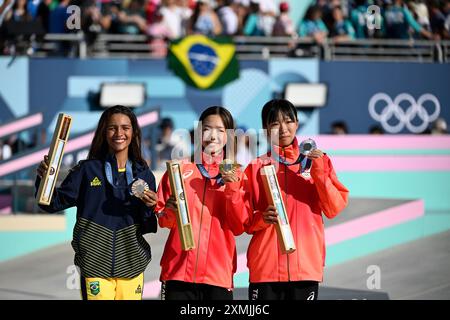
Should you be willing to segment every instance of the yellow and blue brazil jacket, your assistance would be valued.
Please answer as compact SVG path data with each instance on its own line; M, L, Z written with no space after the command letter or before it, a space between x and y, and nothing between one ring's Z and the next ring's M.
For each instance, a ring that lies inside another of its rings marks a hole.
M73 233L72 246L75 252L75 264L80 268L81 276L86 277L119 278L132 278L144 272L151 259L151 248L142 235L150 232L155 233L157 229L157 224L154 212L139 199L130 194L128 177L131 171L133 179L140 178L147 182L151 190L156 191L155 179L148 167L134 162L130 163L128 172L118 172L116 158L109 156L106 161L96 160L90 160L82 161L70 171L59 188L55 189L50 206L39 206L44 210L51 213L63 210L73 206L77 206L77 218ZM40 178L36 179L36 191L39 185Z

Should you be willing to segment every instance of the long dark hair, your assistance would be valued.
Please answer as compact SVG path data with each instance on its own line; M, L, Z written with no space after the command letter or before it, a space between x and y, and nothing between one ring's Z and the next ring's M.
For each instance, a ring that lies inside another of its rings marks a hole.
M109 147L106 138L106 132L109 119L114 114L124 114L131 120L133 135L128 151L128 158L133 161L145 166L147 162L142 158L141 145L141 131L135 114L130 108L119 105L115 106L111 107L104 111L101 116L89 151L88 158L89 159L105 160L109 152Z
M221 106L213 106L206 108L202 113L199 118L199 122L203 122L207 117L212 115L216 115L220 116L227 131L227 144L234 142L233 154L227 156L226 149L226 144L223 148L224 155L224 159L229 158L227 159L235 160L236 148L235 125L234 119L229 111L225 108ZM200 140L200 144L196 147L195 152L192 158L195 159L195 154L201 154L202 150L202 143ZM201 138L202 133L200 132L196 134L199 134Z

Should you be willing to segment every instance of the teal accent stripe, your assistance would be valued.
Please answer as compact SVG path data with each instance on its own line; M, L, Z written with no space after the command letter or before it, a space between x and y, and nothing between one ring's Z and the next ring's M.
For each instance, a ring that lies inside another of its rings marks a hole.
M426 237L449 230L450 230L450 212L438 212L428 213L422 217L409 222L388 228L346 241L327 247L326 267L330 267L342 263L361 257L381 251L397 245L420 239ZM248 287L248 282L249 276L247 271L234 276L234 281L235 287Z
M0 232L0 262L18 257L24 255L29 254L42 249L65 242L72 240L72 233L76 218L76 208L71 208L66 210L65 214L66 220L66 231L60 231L44 232L46 231L32 232L27 231L19 232Z
M450 149L432 149L428 150L412 149L398 149L394 150L390 149L383 150L379 150L326 150L327 154L334 156L350 156L355 155L359 156L364 155L388 155L392 156L399 155L450 155Z
M402 172L337 172L339 179L350 191L350 197L355 198L376 198L399 199L423 199L425 204L426 211L433 210L439 210L450 211L450 199L448 190L450 189L450 172L446 171L422 172L414 172L404 171Z
M433 235L450 229L450 214L445 214L441 215L428 215L400 225L385 229L334 245L329 247L327 251L326 264L326 268L335 265L373 253L387 249L391 247Z

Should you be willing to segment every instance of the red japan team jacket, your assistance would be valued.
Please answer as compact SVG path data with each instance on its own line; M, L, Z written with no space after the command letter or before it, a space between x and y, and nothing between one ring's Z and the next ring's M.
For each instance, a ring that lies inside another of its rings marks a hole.
M348 202L348 191L338 180L329 157L325 154L322 158L314 160L311 169L311 179L304 178L300 171L300 164L290 166L277 162L278 167L277 176L297 250L290 254L282 254L279 245L275 226L264 222L262 216L268 205L263 185L260 169L265 165L277 163L268 152L266 155L255 160L249 164L245 171L245 178L242 182L242 188L245 192L243 200L248 211L248 219L245 226L246 232L253 235L247 251L247 263L250 274L250 283L261 282L314 281L322 282L323 277L323 269L325 261L325 246L323 216L322 212L328 218L332 218L345 208ZM274 147L274 152L282 156L290 163L294 163L300 154L296 138L291 145L284 148Z
M233 275L236 270L236 249L234 237L244 232L244 224L247 220L247 211L242 209L243 190L239 189L241 182L227 183L221 186L213 179L208 179L203 176L196 164L185 160L182 164L182 174L184 179L186 196L188 203L196 248L188 251L182 251L175 213L171 210L165 208L165 204L171 193L170 184L167 172L163 176L158 188L158 201L155 211L159 217L158 222L161 227L169 228L170 232L161 261L161 281L174 280L195 283L207 284L227 288L233 288ZM205 168L211 177L215 177L219 172L220 158L210 159L213 163L209 165L203 162ZM242 172L238 175L242 177Z

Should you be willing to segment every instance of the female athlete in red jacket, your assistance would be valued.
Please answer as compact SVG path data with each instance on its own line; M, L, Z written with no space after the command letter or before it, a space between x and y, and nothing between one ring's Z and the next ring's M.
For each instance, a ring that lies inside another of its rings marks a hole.
M247 253L247 263L250 274L249 300L283 299L317 299L318 291L318 283L322 281L325 258L325 245L322 212L329 218L334 218L348 203L348 190L338 181L329 157L317 149L307 157L313 161L309 177L302 175L299 147L296 135L299 124L295 107L288 100L271 100L263 106L262 115L263 128L268 130L272 151L250 163L245 171L245 178L242 183L243 189L249 194L247 204L249 216L246 226L246 232L253 235ZM297 250L290 254L283 254L280 249L274 224L277 223L277 213L275 207L269 205L264 190L260 168L275 163L280 187Z
M161 261L162 299L199 300L225 300L232 299L233 275L236 270L236 250L234 237L243 233L246 211L242 210L240 183L241 173L238 169L231 174L219 175L219 165L223 159L227 157L225 146L228 140L234 139L234 122L230 113L222 107L210 107L200 115L202 144L198 150L201 160L197 163L187 160L182 163L182 173L185 185L185 191L188 203L196 248L188 251L182 251L175 213L178 208L171 194L170 185L166 171L161 181L158 190L158 201L156 210L160 227L170 228L170 232ZM230 136L227 138L227 129Z

